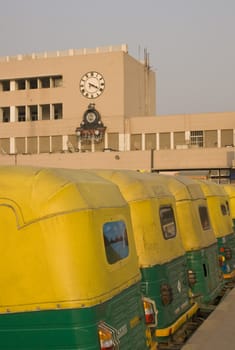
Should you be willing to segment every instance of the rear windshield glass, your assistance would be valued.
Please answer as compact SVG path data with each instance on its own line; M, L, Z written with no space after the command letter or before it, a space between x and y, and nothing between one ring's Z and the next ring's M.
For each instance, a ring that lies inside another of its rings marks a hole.
M125 258L129 255L129 249L127 233L125 222L120 220L121 221L116 221L108 222L103 225L103 233L106 255L107 259L110 264L114 264L116 262Z
M220 205L221 211L221 212L223 216L228 215L228 212L226 206L223 204Z
M176 235L176 226L175 221L174 212L171 206L164 206L166 207L162 207L159 209L160 219L163 235L165 239L170 239L175 237Z
M210 229L211 225L210 227L210 223L207 207L203 206L200 206L199 209L199 214L201 223L203 230L207 230Z

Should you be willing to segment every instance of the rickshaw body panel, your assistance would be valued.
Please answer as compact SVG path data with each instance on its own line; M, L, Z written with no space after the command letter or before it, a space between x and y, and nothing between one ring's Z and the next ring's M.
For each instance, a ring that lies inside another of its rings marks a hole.
M162 329L170 327L179 317L191 307L189 298L188 297L188 285L187 276L185 272L186 262L186 257L183 259L179 257L167 263L160 265L156 265L152 267L142 269L142 289L145 295L148 295L151 299L155 300L158 311L158 315L162 317L158 317L158 329ZM162 297L161 286L165 284L170 283L172 289L173 301L167 305L163 305Z
M191 288L193 298L200 304L209 304L214 302L219 295L223 286L223 278L222 273L218 267L218 257L217 244L214 244L209 247L195 251L187 252L187 262L188 268L194 272L196 276L196 283Z
M138 350L147 349L146 341L144 336L146 329L143 319L143 309L139 284L136 284L107 301L103 303L88 307L81 308L71 304L69 308L65 308L50 310L40 310L28 312L9 313L0 318L0 324L1 332L0 339L2 348L8 350L31 350L48 349L52 350L83 349L92 349L96 350L100 348L97 333L99 323L98 320L102 320L106 325L111 325L118 338L120 349L125 349L132 350L133 348ZM14 338L11 334L14 333Z

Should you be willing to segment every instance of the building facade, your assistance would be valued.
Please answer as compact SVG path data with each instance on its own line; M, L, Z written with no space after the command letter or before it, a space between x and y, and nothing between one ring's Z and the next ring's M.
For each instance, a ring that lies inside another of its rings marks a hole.
M156 73L150 68L147 55L141 61L129 56L127 45L111 47L102 47L94 49L70 50L0 58L0 164L29 164L66 167L104 167L142 169L161 171L196 170L207 170L219 177L228 176L222 174L232 174L235 163L235 112L211 113L159 116L156 111Z

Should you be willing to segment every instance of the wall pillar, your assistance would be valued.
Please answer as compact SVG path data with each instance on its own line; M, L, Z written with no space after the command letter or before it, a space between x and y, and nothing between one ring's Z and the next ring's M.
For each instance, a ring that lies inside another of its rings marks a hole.
M142 140L141 144L142 144L141 150L144 151L145 149L145 134L141 134Z
M156 150L160 150L160 140L159 133L156 133Z
M15 138L14 137L10 137L10 154L15 154Z
M16 107L14 106L10 106L10 122L15 122L16 120Z
M174 133L172 132L170 132L170 148L171 150L174 149Z
M217 130L217 147L220 148L221 148L221 130L219 130L221 129Z

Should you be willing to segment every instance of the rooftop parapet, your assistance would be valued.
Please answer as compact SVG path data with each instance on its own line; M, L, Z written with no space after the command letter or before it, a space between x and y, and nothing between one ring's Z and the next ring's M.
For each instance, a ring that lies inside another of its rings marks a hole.
M123 45L108 46L92 48L72 49L65 50L61 51L56 51L48 52L48 51L36 53L27 54L23 55L24 54L19 54L15 56L4 56L0 57L0 63L3 62L7 62L16 60L19 61L27 59L41 59L46 58L61 57L70 56L83 55L99 53L113 52L122 51L126 53L128 53L128 48L127 44L121 44Z

